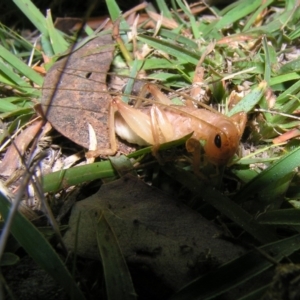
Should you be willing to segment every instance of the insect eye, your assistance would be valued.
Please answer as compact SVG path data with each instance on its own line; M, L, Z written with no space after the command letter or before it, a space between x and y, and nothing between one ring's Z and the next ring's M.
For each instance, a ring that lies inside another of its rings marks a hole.
M221 137L218 133L215 137L214 141L215 145L217 148L221 148L222 144L221 141Z

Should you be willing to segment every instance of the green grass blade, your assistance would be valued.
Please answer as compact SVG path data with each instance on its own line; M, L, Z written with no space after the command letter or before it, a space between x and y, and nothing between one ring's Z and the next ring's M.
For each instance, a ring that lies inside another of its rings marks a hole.
M298 58L297 58L285 64L280 68L279 73L282 74L294 72L299 72L300 70L300 59Z
M256 0L254 1L241 1L231 10L222 17L219 21L215 23L211 23L203 32L203 36L208 36L208 35L212 30L216 31L220 30L233 23L250 14L251 14L262 5L261 0ZM273 3L271 2L274 2L269 0L268 2Z
M163 0L156 0L156 3L158 7L158 10L161 14L162 12L163 17L165 17L169 19L173 19L172 13L170 11L167 5L166 4L165 0L161 1Z
M194 16L191 12L189 8L180 0L177 0L177 3L178 5L189 19L189 23L191 27L193 34L194 39L198 39L200 38L200 34L195 17Z
M278 184L281 180L290 174L293 173L294 169L300 165L300 148L296 148L296 149L287 154L270 166L270 167L263 171L261 173L248 183L235 195L234 200L238 202L244 201L249 198L249 196L255 197L259 193L263 193L261 192L272 194L274 195L274 185Z
M2 62L0 62L0 81L1 83L9 85L9 86L19 88L17 89L24 92L28 91L29 92L33 91L33 89L29 84L29 83L24 80L12 70L13 69L7 66ZM0 46L1 48L1 44Z
M265 61L264 79L267 83L268 85L270 84L271 72L271 63L269 49L269 45L267 43L266 37L264 37L263 40L263 45L265 54L265 58L264 63Z
M10 99L11 98L17 98L15 97L8 97L6 98L1 99L0 104L0 112L12 112L19 109L20 107L17 105L9 101Z
M273 1L274 0L268 0L270 1L265 1L261 3L261 5L250 17L243 29L243 31L246 31L252 27L256 20L259 14L261 14L265 8L266 9Z
M139 70L143 66L139 63L140 61L136 59L132 62L131 67L129 78L124 90L124 94L126 95L130 95L134 86L135 78L137 78ZM122 96L122 101L126 103L130 102L129 101L129 97L127 96Z
M45 175L42 179L42 186L44 192L55 192L63 188L66 188L78 184L97 179L111 178L117 176L117 173L114 169L110 161L103 161L87 165L75 167L68 169L55 172ZM181 145L189 138L191 137L191 133L181 139L167 143L161 145L159 149L162 150L167 149ZM131 153L126 157L130 158L134 158L139 157L152 151L152 147L147 147Z
M37 263L62 286L70 296L70 299L84 300L85 298L72 277L58 255L49 243L37 228L21 214L17 211L11 227L11 233L18 242L33 259ZM0 193L0 211L2 216L6 221L10 208L10 202Z
M107 300L114 300L116 299L129 300L138 299L134 289L130 273L127 266L125 259L121 250L117 239L111 227L105 217L109 212L102 213L96 225L97 231L97 240L102 262L105 280Z
M257 220L260 224L276 225L300 226L300 210L292 208L293 209L284 209L269 211L263 214L260 214Z
M188 188L191 191L201 196L201 198L232 220L255 238L263 244L272 242L278 239L277 238L273 231L268 228L257 223L252 216L235 203L212 186L211 186L200 181L192 174L184 170L179 169L172 166L167 166L162 169L167 173L167 174L178 181L184 186Z
M291 72L293 73L288 73L283 75L275 76L277 77L272 77L270 81L270 87L271 85L274 90L274 86L285 82L295 80L299 80L300 78L300 74L299 74L295 72ZM285 88L282 88L282 90L285 90Z
M161 40L148 36L140 34L137 38L142 42L149 45L154 48L165 52L177 58L182 64L186 63L190 63L196 66L201 56L180 46L175 45L162 40Z
M263 81L248 94L236 105L234 107L228 114L230 116L234 115L235 113L242 112L250 112L254 107L254 106L258 104L265 92L267 85L268 84L264 81Z
M122 13L116 1L112 0L106 0L107 9L108 9L111 20L114 22L119 18L121 18L120 25L120 29L123 30L129 30L130 28L128 24L125 20L122 15Z
M17 128L21 127L27 123L32 117L33 113L33 110L31 109L29 110L31 111L25 114L22 114L18 116L11 122L7 128L0 133L0 145L3 141L3 140L13 134L13 133ZM0 114L4 117L7 117L7 115L3 114ZM11 115L13 114L11 113L10 113Z
M239 300L252 300L263 299L263 297L270 286L270 284L268 285L266 285L258 289L253 291L246 295L238 299Z
M223 195L219 191L212 189L206 189L203 199L211 205L213 206L233 221L259 241L263 244L269 243L277 240L276 234L272 232L272 230L265 226L261 226L256 220L254 220L253 216L248 213L233 201Z
M122 155L115 157L111 157L109 158L111 162L111 163L118 174L121 177L129 173L130 173L135 176L137 176L136 170L134 168L129 158L124 155Z
M282 93L277 97L276 106L274 107L278 106L280 108L284 103L289 101L291 99L291 95L293 95L297 94L300 90L300 81L296 81L296 82Z
M102 178L107 178L114 177L117 175L112 166L109 160L83 166L75 167L68 169L55 172L45 175L42 180L43 181L42 186L44 192L54 192L59 190L65 188L78 184L89 181Z
M43 15L30 0L12 0L33 24L43 35L47 35L48 33L47 27L45 22L45 18Z
M23 75L32 81L36 84L40 86L42 86L43 82L43 77L41 76L36 72L20 60L16 59L16 57L1 45L0 46L0 56L9 64L17 70Z
M300 36L300 29L299 27L297 28L288 35L289 39L293 40L299 38Z
M149 58L143 62L140 62L141 67L138 68L142 68L144 70L164 69L168 70L177 69L177 66L176 66L174 61L165 59L166 58L160 58L152 57L154 58Z
M297 19L297 16L299 12L299 8L300 7L294 5L293 3L292 7L288 5L286 5L285 10L279 10L278 13L274 14L270 22L265 25L261 26L257 28L254 27L248 30L248 34L250 32L260 31L271 36L271 33L276 33L274 32L278 31L282 32L287 25L292 26L292 23L295 21L294 18ZM295 11L295 7L299 7L298 8ZM272 0L270 4L273 2ZM288 3L287 1L286 4Z
M193 41L193 40L178 34L178 33L164 29L161 29L160 31L160 35L163 37L170 39L172 41L176 40L178 43L183 44L183 46L188 48L191 49L198 49L198 47L197 43Z
M42 43L44 50L48 55L55 54L60 54L64 52L68 49L69 45L63 37L61 33L57 30L54 27L51 16L50 11L49 11L46 19L43 15L30 0L14 0L15 3L19 8L42 34Z
M46 24L48 31L49 39L51 43L52 48L55 55L61 54L65 52L69 47L70 46L62 36L62 34L56 29L55 28L53 23L51 13L49 9L47 12L46 23Z

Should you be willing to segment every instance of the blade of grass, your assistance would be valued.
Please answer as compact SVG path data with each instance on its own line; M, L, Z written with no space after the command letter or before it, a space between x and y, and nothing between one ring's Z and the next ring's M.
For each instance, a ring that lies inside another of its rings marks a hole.
M236 105L230 111L227 116L231 116L239 112L250 112L254 107L254 106L258 104L264 94L266 90L267 84L264 80L261 83L248 94Z
M68 49L70 45L69 44L62 36L62 35L54 26L52 19L51 11L49 10L47 10L47 14L45 22L47 27L49 38L50 42L51 40L51 44L54 54L56 55L64 53Z
M111 162L111 163L118 174L121 177L129 173L130 173L134 176L137 176L136 170L134 168L129 158L123 155L121 155L117 157L111 157L109 158Z
M263 171L261 173L248 183L235 195L233 200L239 203L246 200L251 196L257 195L258 191L259 193L263 192L272 194L272 190L278 181L279 181L283 178L291 173L293 173L294 169L300 165L300 148L296 148L296 149L287 154L277 161L273 163L270 167Z
M263 44L265 55L265 66L264 75L264 79L267 83L268 85L270 84L271 72L271 64L269 51L269 47L267 43L266 37L263 37Z
M76 299L81 300L85 299L77 284L70 274L58 255L49 243L37 228L20 213L17 211L11 227L11 233L18 242L32 258L38 264L62 286L70 296L70 299ZM0 210L2 217L6 220L11 206L8 200L0 192Z
M3 98L0 102L0 112L12 112L21 108L26 108L27 106L27 102L25 98L23 99L19 97L6 97L8 98Z
M30 0L14 0L15 3L19 8L33 24L42 34L42 43L44 50L48 55L62 53L68 49L69 45L63 37L62 33L55 29L51 17L49 13L46 19L43 15Z
M246 31L253 26L256 21L258 17L263 11L265 9L274 1L265 1L263 2L262 2L260 7L251 15L243 29L244 33Z
M48 35L48 32L44 17L41 13L36 7L30 0L13 0L13 1L26 16L40 32L44 35Z
M282 74L294 72L299 72L300 70L300 60L298 57L297 59L290 61L285 64L280 68L279 73Z
M252 300L263 299L263 297L270 286L270 284L268 285L266 285L258 289L253 291L246 295L238 299L239 300Z
M31 115L31 117L34 113L34 110L31 108L20 108L11 112L1 113L0 116L1 119L7 119L5 118L15 117L26 116ZM0 137L1 137L4 135L2 134L0 134ZM0 144L2 141L2 139L0 138Z
M179 60L181 64L188 63L190 63L196 66L200 58L200 55L181 47L162 40L157 39L149 36L143 35L142 34L137 37L140 41L145 43L158 50L159 50L163 51L175 57Z
M67 188L74 185L97 179L115 177L117 175L112 166L109 160L83 166L75 167L68 169L55 172L45 175L42 180L42 187L44 192L54 192L59 190L63 188Z
M275 107L277 107L280 109L282 105L290 100L292 96L290 95L293 95L297 94L300 90L300 81L296 81L295 83L278 96L276 102Z
M103 161L87 165L75 167L68 169L55 172L45 175L42 179L42 187L44 192L55 192L63 188L66 188L78 184L97 179L109 178L116 177L117 174L112 165L110 161ZM190 138L191 134L190 134L180 139L167 143L161 145L159 149L162 150L181 145L189 138ZM147 147L131 153L126 157L130 158L134 158L139 157L152 151L152 147Z
M122 15L122 13L116 1L112 0L106 0L107 9L108 9L111 20L114 22L119 18L121 18L120 23L120 30L126 30L126 31L130 29L130 27Z
M124 257L119 245L117 238L114 233L113 230L104 215L110 213L107 211L103 211L105 212L101 212L99 219L96 225L97 237L98 248L101 256L105 280L107 300L113 300L117 299L128 300L137 299L137 295L136 295L128 268Z
M245 211L239 206L212 186L209 185L202 182L192 174L186 171L169 165L164 167L163 166L163 170L170 176L178 181L184 186L188 188L191 191L201 196L201 198L232 220L255 238L263 244L275 241L277 238L273 231L268 228L257 223L251 215Z
M1 45L0 46L0 56L9 64L17 70L23 75L27 78L34 82L36 84L40 86L42 86L43 82L43 77L36 72L20 60L16 59L15 55L11 53L7 50ZM1 71L4 67L1 63ZM23 81L24 86L29 85L24 83Z
M270 86L274 88L273 86L278 84L283 83L288 81L297 80L300 78L300 74L299 74L295 72L291 72L293 73L288 73L283 75L275 76L277 77L272 77L270 81Z
M258 222L262 224L277 225L300 226L300 210L292 208L293 209L284 209L269 211L265 213L260 215L257 219Z
M172 41L176 40L179 43L184 45L182 46L185 46L190 49L198 49L198 46L196 42L193 41L195 40L190 39L172 31L167 30L165 29L161 29L160 31L160 35L163 37L170 39Z
M260 0L256 0L254 1L242 1L238 2L236 6L231 10L229 11L221 18L216 23L214 22L207 26L205 30L203 32L203 36L205 37L213 31L218 31L239 20L246 16L250 15L251 14L261 6L262 4ZM270 4L274 1L270 0L268 2Z
M295 8L297 8L298 7L293 4L292 3L293 7L291 7L288 5L286 6L284 11L282 13L281 9L278 13L274 14L270 22L265 25L259 27L249 28L248 33L257 31L261 31L262 33L270 35L271 33L275 33L277 31L283 32L285 26L291 26L294 21L293 16L297 21L297 14L299 11L299 6L295 13ZM287 4L291 1L288 1L284 3Z
M32 52L32 44L23 37L18 34L18 33L1 23L0 26L0 33L2 33L3 36L0 35L1 43L6 49L10 49L11 47L11 41L13 41L13 45L17 44L19 48L24 49L25 49L30 52L31 50ZM40 52L36 49L37 52L39 53ZM10 42L10 43L8 42L9 40Z
M169 9L167 5L166 4L165 0L161 1L162 0L156 0L156 3L158 7L158 11L165 17L169 19L172 19L173 18L172 14Z
M21 127L27 123L32 117L33 113L33 111L31 108L30 111L28 113L19 115L11 122L7 128L0 133L0 142L1 148L0 146L1 151L3 150L3 146L2 143L4 139L12 135L16 129Z
M175 62L168 60L164 58L158 58L152 57L154 58L148 58L148 59L144 61L140 61L141 66L139 66L139 68L144 70L163 69L171 70L173 69L177 69L176 65L175 67Z
M135 59L132 63L129 77L128 81L124 90L124 94L126 95L130 95L132 91L135 82L135 78L138 76L138 72L139 72L142 65L140 63L139 65L139 60ZM127 96L122 96L122 101L126 103L130 102L129 101L129 97Z
M183 3L181 0L177 0L177 3L182 10L189 19L189 23L191 27L193 34L194 39L199 39L200 37L200 33L197 25L196 20L194 16L191 12L189 8L184 4Z
M289 39L294 40L300 37L300 28L296 28L294 31L290 31L292 32L288 35Z

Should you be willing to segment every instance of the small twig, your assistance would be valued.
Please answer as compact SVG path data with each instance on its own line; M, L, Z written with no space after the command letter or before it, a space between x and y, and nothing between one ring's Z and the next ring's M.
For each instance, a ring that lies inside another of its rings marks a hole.
M290 114L283 113L278 111L269 110L265 109L261 109L261 108L259 109L254 109L255 112L263 112L272 114L279 115L293 119L298 120L300 121L300 117L295 116Z
M13 142L14 139L20 132L22 130L26 127L27 127L32 124L38 120L39 120L40 117L37 117L32 120L28 122L21 127L12 135L7 139L7 141L2 144L0 148L0 152L2 152L7 145L12 142Z
M121 52L123 55L125 59L127 64L130 65L131 61L132 63L132 58L125 45L120 35L120 30L119 26L120 26L121 17L120 17L114 22L113 26L112 35L119 47Z

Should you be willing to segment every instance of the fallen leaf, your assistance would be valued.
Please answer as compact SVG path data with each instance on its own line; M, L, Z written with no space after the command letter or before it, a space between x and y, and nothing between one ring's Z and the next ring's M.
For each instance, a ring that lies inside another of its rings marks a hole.
M89 124L92 126L96 133L98 148L110 148L108 126L108 109L111 97L107 90L106 79L113 58L114 44L110 35L105 35L93 39L69 56L55 63L46 75L43 87L41 103L44 114L53 127L62 134L77 144L88 149L90 141L89 134ZM122 152L128 153L128 146L119 142L119 147Z
M103 214L117 237L120 247L129 266L139 267L149 270L166 285L176 290L207 271L238 256L243 252L242 248L225 240L217 238L222 232L212 223L205 219L199 214L183 204L164 194L157 189L147 185L137 178L131 175L127 175L120 179L102 186L99 192L84 200L77 202L73 208L69 222L69 228L64 237L64 241L67 247L82 256L95 259L100 259L97 244L94 222Z

